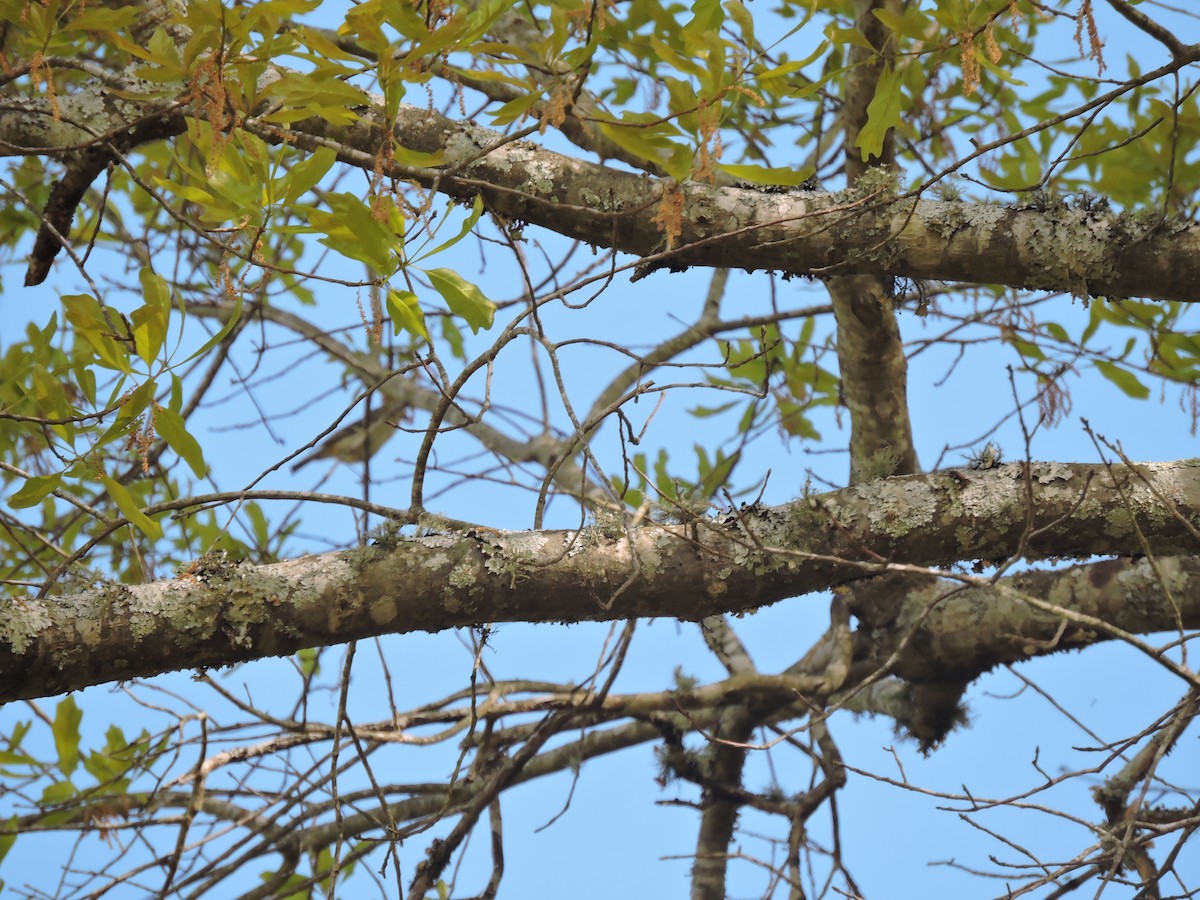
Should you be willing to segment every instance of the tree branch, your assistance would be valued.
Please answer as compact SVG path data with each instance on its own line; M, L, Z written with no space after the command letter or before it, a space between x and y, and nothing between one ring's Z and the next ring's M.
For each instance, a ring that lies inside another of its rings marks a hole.
M695 620L721 612L740 611L867 577L888 561L941 566L968 559L1003 559L1015 549L1026 519L1023 464L983 471L950 470L878 481L799 500L779 507L750 507L735 514L678 525L648 524L625 536L590 527L581 531L505 532L482 529L414 537L384 533L370 547L311 556L264 566L238 565L219 556L201 558L171 580L135 586L89 584L76 594L42 599L15 597L0 608L0 700L27 698L184 668L222 665L385 633L440 630L489 622L607 620L659 616ZM1162 557L1197 552L1189 521L1200 516L1200 460L1110 468L1080 464L1030 463L1035 523L1052 523L1033 535L1025 549L1027 558L1141 553L1144 537ZM641 573L629 589L617 593L629 579L636 555ZM1196 588L1189 569L1176 597ZM1164 513L1164 501L1173 504L1178 515Z
M967 203L799 191L785 193L651 178L568 157L469 123L452 120L426 108L402 105L392 122L391 138L408 150L442 154L444 165L432 169L384 163L385 173L459 197L482 195L490 210L597 246L610 247L662 264L775 270L793 274L905 276L913 279L990 283L1079 294L1195 301L1200 280L1200 225L1134 214L1112 215L1072 209L1037 210ZM96 135L125 134L126 147L183 132L185 109L160 100L162 87L129 77L119 94L100 82L60 99L58 115L42 97L9 102L0 113L0 155L58 154L95 143ZM387 155L379 153L388 134L380 106L366 106L353 126L340 126L315 117L285 128L250 116L243 126L268 141L306 148L334 147L342 161L373 173ZM684 200L681 230L670 252L655 216L659 199L668 191L679 191ZM1196 52L1161 69L1166 75L1200 52ZM103 122L102 129L83 129L72 122Z

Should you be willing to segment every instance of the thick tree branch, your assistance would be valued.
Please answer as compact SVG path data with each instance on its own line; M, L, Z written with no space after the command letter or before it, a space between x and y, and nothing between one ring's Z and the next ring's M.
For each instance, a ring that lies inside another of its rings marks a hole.
M1195 301L1200 280L1200 226L1136 214L1116 215L1069 209L1021 209L952 201L889 200L884 193L867 196L798 191L784 193L655 179L569 157L419 107L401 106L391 130L394 140L407 149L442 154L445 164L435 169L386 164L387 173L461 198L481 194L491 210L509 218L534 223L575 239L672 264L773 270L796 274L905 276L916 279L989 283L1086 295L1127 296ZM97 137L123 135L126 146L183 132L183 109L160 99L130 99L162 89L128 77L119 93L101 82L60 99L57 116L44 98L8 101L0 111L0 154L60 154L96 143ZM336 126L322 119L307 119L286 128L249 116L243 126L266 139L305 147L332 146L344 162L375 172L386 135L378 107L361 107L357 125ZM682 227L670 254L655 215L660 197L677 189L684 198Z
M568 157L421 109L402 108L393 134L405 148L445 156L441 169L418 169L392 164L390 173L463 198L481 194L490 209L510 218L537 224L572 238L671 264L774 270L795 274L832 275L870 274L1005 285L1095 295L1198 300L1195 284L1200 277L1200 226L1184 222L1165 223L1153 216L1100 214L1070 209L1037 210L948 201L890 200L882 193L871 195L797 191L785 192L663 181ZM245 125L267 140L336 148L343 161L366 168L374 167L384 134L365 110L357 126L341 129L319 119L304 120L287 130L249 119ZM681 230L670 253L655 217L661 197L676 189L684 198Z
M742 611L877 573L883 561L944 566L963 560L1004 558L1017 550L1026 522L1023 464L986 471L950 470L878 481L766 508L678 525L648 524L627 537L590 528L579 531L503 532L484 529L419 537L383 534L372 547L306 557L265 566L235 565L222 558L201 558L173 579L152 584L91 586L72 596L10 599L0 610L0 700L48 695L99 683L186 668L224 665L383 633L425 631L503 621L552 622L666 616L695 620L720 612ZM1143 536L1160 556L1198 552L1192 522L1200 520L1200 460L1110 469L1124 484L1117 488L1101 465L1031 464L1034 532L1023 547L1026 558L1143 553ZM641 572L630 588L618 593L631 574L635 553ZM1197 591L1197 582L1172 586L1178 596Z
M1101 621L1115 630L1135 634L1191 629L1200 623L1200 557L1183 556L1154 559L1140 558L1112 559L1056 570L1019 573L1001 580L1002 590L975 588L948 591L946 583L930 579L924 587L917 587L906 597L893 630L872 633L872 655L885 658L910 633L914 635L892 671L909 681L922 682L953 678L968 682L998 665L1018 662L1050 652L1080 648L1113 637L1097 629L1081 625L1053 612L1031 608L1021 597L1033 597L1067 611Z

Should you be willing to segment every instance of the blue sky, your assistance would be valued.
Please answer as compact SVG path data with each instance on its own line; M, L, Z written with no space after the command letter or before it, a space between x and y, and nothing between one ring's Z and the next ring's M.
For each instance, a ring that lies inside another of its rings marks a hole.
M680 896L687 890L688 859L695 842L696 812L664 801L696 798L688 786L658 787L653 752L645 746L585 765L573 793L570 773L514 790L504 803L508 866L500 896ZM973 722L928 759L892 733L890 723L838 713L829 724L848 765L941 794L999 798L1024 793L1061 771L1094 765L1106 753L1086 750L1096 741L1011 673L1002 670L976 682L969 695ZM987 869L989 855L1023 863L1017 851L962 820L963 802L910 791L855 773L838 800L844 858L867 897L1000 896L1004 881L981 883L941 860ZM1162 670L1129 649L1110 645L1031 662L1018 670L1107 742L1138 731L1169 708L1181 691ZM247 485L265 466L314 436L346 403L341 395L315 400L339 377L333 368L297 368L300 350L268 354L266 370L289 375L255 390L278 409L304 408L303 414L275 423L287 445L274 445L247 407L227 404L202 411L199 428L222 489ZM920 355L909 372L912 415L921 461L932 466L946 447L977 443L1012 405L1005 366L1020 362L1012 349L993 346L974 349L946 383L936 387L954 359L949 349ZM1147 401L1131 400L1084 368L1072 384L1072 412L1055 430L1039 432L1031 449L1033 459L1096 460L1097 454L1080 421L1115 440L1137 461L1196 456L1191 424L1172 389ZM680 276L660 272L634 284L624 275L585 311L546 309L546 327L559 341L571 335L649 344L695 317L707 286L707 273L694 270ZM495 676L572 681L590 674L610 632L604 624L563 627L506 625L494 632L483 657ZM150 709L148 703L177 706L160 688L185 695L210 711L217 724L245 718L181 672L132 692L106 685L80 693L87 743L98 743L112 720L131 730L169 728L175 718ZM423 703L463 687L474 660L459 634L386 638L381 643L402 707ZM723 677L690 623L642 622L615 690L660 690L672 684L676 668L707 681ZM734 622L764 672L793 662L827 626L827 596L810 596L777 604ZM800 493L810 470L818 480L845 483L846 455L819 452L845 443L831 414L817 420L829 446L761 441L748 454L746 473L772 471L765 500L783 503ZM1033 808L977 812L971 819L1063 862L1091 843L1079 825ZM437 511L499 527L528 527L534 504L529 494L474 484L439 497ZM687 408L723 399L681 390L656 413L644 449L651 455L662 446L677 460L721 430L687 416ZM70 841L60 836L23 836L0 873L12 891L27 883L51 893ZM289 660L270 660L214 675L233 693L288 708L297 682ZM454 747L441 749L396 748L381 752L372 764L396 781L438 780L455 765ZM615 354L569 350L571 397L583 408L623 363ZM387 717L375 648L363 641L355 671L351 712L365 721ZM803 790L810 773L801 754L779 747L755 756L747 784L760 788L774 776L787 791ZM55 300L51 289L0 293L0 342L14 339L18 322L47 318ZM349 543L354 530L348 513L319 513L292 546L298 552ZM1090 822L1099 816L1088 790L1097 780L1082 776L1029 799L1030 804L1062 807ZM497 300L514 291L513 271L493 262L481 272L477 246L467 241L447 263L484 282ZM532 380L526 348L511 348L497 372L496 397L527 397ZM726 295L749 311L768 305L761 276L736 275ZM460 895L483 884L489 863L482 831L466 854ZM790 307L825 302L820 287L800 280L777 284L779 302ZM354 295L346 293L321 300L320 314L331 326L355 324ZM748 863L734 863L733 896L759 896L766 881L762 870ZM1164 769L1191 788L1194 737L1187 737ZM1130 29L1105 18L1111 54L1146 51ZM1083 322L1084 303L1062 296L1050 304L1057 322ZM344 888L343 896L391 896L361 872ZM406 506L408 485L402 479L375 487L376 499ZM1023 456L1019 432L1011 421L995 435L1011 460ZM338 695L319 691L309 700L312 718L331 718ZM356 494L355 472L343 466L325 488ZM934 331L927 321L904 313L901 326L909 339ZM780 825L748 813L745 830L781 837ZM280 473L261 486L307 487L316 475L307 469L299 480ZM0 732L32 714L25 706L0 709ZM771 859L772 847L748 836L739 849L759 859ZM407 878L424 844L416 838L400 851ZM812 823L812 838L828 845L829 814L822 812ZM415 439L399 437L385 453L412 459ZM99 865L102 842L74 859L79 868ZM547 524L570 527L577 518L560 503ZM323 657L327 677L336 673L344 650L332 647ZM468 450L469 441L447 441L443 459ZM1185 852L1179 868L1200 875L1194 852ZM599 442L611 467L617 458L610 435ZM144 888L129 885L108 896L144 896ZM162 830L156 852L172 847L173 831ZM965 451L952 451L942 465L960 464ZM534 834L569 802L569 810L545 830ZM191 746L178 771L195 762ZM1097 337L1119 346L1124 336ZM697 357L715 358L708 346Z

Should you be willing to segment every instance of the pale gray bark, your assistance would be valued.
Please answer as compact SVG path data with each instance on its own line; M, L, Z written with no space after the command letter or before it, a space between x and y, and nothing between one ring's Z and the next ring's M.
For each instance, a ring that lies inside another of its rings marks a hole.
M1151 546L1160 559L1197 552L1195 522L1200 521L1200 460L1122 467L1036 463L1027 470L1033 509L1027 509L1025 466L1013 464L986 471L950 470L867 483L769 508L748 508L681 525L646 523L629 535L590 528L579 531L505 532L482 529L414 537L384 535L371 547L312 556L264 566L235 565L222 558L201 558L173 579L142 585L91 584L70 596L10 599L0 611L0 700L48 695L93 684L186 668L224 665L372 635L513 621L556 622L667 616L695 620L721 612L739 612L862 578L884 570L881 560L909 565L943 566L966 560L1141 554ZM992 635L983 630L974 639L955 633L924 641L925 665L977 670L1013 657L1010 638L989 649ZM1172 562L1169 600L1194 605L1199 592L1192 561ZM1085 597L1049 581L1040 590L1075 606L1119 601L1124 581ZM1161 606L1148 601L1146 630L1175 627ZM875 626L903 635L912 613ZM1112 580L1112 569L1091 568L1075 578ZM962 623L949 619L946 627L958 633ZM1031 649L1048 638L1036 631Z
M459 198L482 195L489 209L506 217L539 225L571 238L669 264L773 270L791 274L904 276L916 279L995 284L1089 295L1196 301L1200 274L1200 225L1163 220L1152 214L1117 215L1058 207L1043 210L895 197L887 189L867 194L793 191L778 193L756 189L672 182L580 160L418 107L401 106L392 129L401 147L444 156L437 169L388 164L384 174L416 182ZM129 146L183 131L183 115L202 112L155 98L138 101L146 83L121 73L60 100L57 115L44 98L10 99L0 113L0 154L60 155L102 139ZM374 172L384 134L380 109L366 102L356 126L336 126L322 119L306 119L286 128L249 116L242 126L275 144L284 141L301 148L333 147L343 162ZM656 216L658 199L668 190L680 190L684 198L682 229L670 253Z

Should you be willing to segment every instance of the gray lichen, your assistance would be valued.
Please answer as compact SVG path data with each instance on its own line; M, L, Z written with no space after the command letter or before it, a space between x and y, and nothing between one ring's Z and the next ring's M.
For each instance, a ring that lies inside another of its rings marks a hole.
M47 610L45 602L22 596L13 598L0 605L0 639L8 643L15 655L23 655L41 632L50 627L52 623L52 619Z

